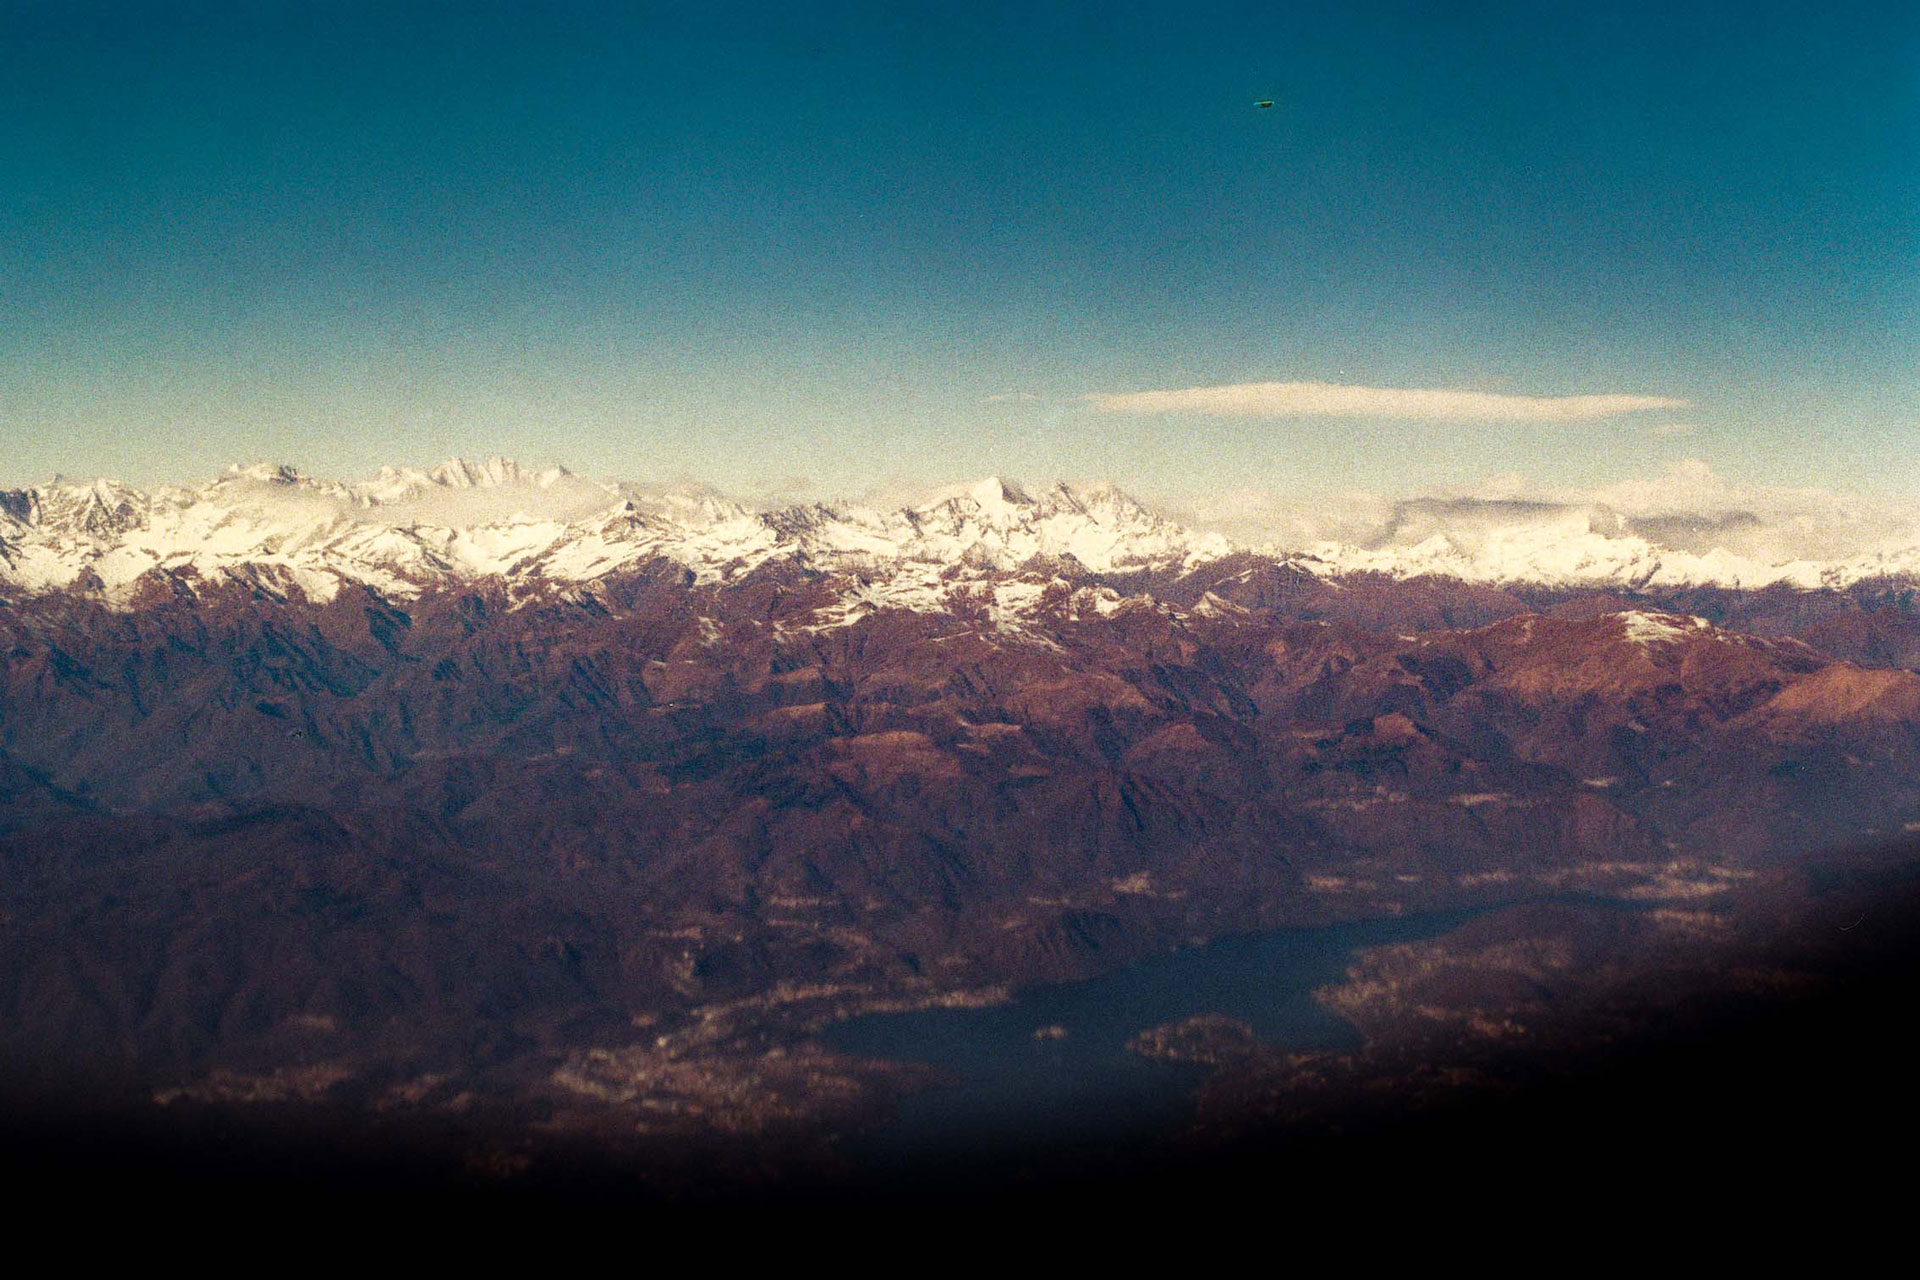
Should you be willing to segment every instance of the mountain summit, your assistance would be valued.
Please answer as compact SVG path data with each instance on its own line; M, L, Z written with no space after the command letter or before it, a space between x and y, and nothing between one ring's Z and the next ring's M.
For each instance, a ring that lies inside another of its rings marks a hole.
M521 593L588 585L661 559L712 583L734 580L772 561L816 572L856 574L877 597L922 601L942 573L1005 574L1037 561L1071 563L1097 573L1131 572L1191 564L1231 553L1231 543L1161 519L1111 487L1056 486L1039 497L998 476L943 492L918 505L890 510L854 504L824 504L759 511L700 487L659 487L589 481L558 466L536 471L495 455L479 463L453 458L428 471L387 467L360 483L321 482L287 466L236 466L201 488L150 494L111 482L11 491L0 500L0 584L29 593L82 589L124 603L153 577L272 581L312 598L329 599L348 581L400 598L458 581L498 577Z
M1704 523L1629 519L1611 511L1539 503L1418 500L1400 504L1378 538L1362 543L1321 543L1304 552L1245 545L1168 520L1109 483L1029 489L997 475L941 491L897 509L851 503L815 503L761 510L697 486L642 485L591 480L557 466L534 470L498 454L477 462L454 457L428 471L388 466L361 482L324 481L278 464L235 466L200 488L143 490L105 480L0 492L0 590L28 594L81 590L122 605L162 578L187 591L222 579L264 584L324 601L352 582L399 599L460 582L498 578L520 597L600 583L658 560L706 582L732 582L770 564L850 579L847 589L871 606L940 607L957 582L1009 576L1110 579L1068 585L1140 588L1118 579L1182 573L1239 555L1332 579L1355 575L1629 589L1699 586L1837 588L1873 578L1920 578L1920 547L1829 561L1771 559L1752 550L1752 530L1731 516Z

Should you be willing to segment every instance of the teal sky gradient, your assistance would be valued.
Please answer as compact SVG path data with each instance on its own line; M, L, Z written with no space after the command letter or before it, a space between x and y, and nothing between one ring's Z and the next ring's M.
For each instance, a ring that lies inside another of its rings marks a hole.
M1595 483L1694 455L1740 482L1920 492L1920 8L1909 4L1184 3L1175 5L87 4L0 0L0 482L67 473L193 481L234 459L274 458L332 475L491 451L630 478L693 476L743 491L804 485L841 494L1000 472L1032 478L1098 475L1175 499L1221 486L1402 492L1517 470L1554 484ZM1554 395L1649 394L1690 400L1686 409L1561 425L1114 416L1086 409L1084 394L1290 380Z

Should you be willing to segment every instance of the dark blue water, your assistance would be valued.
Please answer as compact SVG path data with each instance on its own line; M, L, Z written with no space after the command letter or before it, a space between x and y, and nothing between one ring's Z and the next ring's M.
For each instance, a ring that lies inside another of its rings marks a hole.
M1356 1030L1313 1000L1313 990L1342 979L1356 949L1432 937L1457 927L1475 912L1459 912L1236 937L1149 959L1102 978L1026 989L1009 1004L983 1009L938 1009L864 1016L831 1028L822 1036L832 1047L852 1054L935 1065L951 1082L906 1096L896 1123L860 1142L862 1155L873 1161L917 1161L947 1153L1148 1138L1193 1117L1194 1093L1206 1072L1205 1066L1149 1059L1126 1050L1127 1041L1144 1030L1206 1012L1246 1021L1265 1044L1290 1051L1357 1048ZM1036 1029L1064 1027L1065 1039L1036 1039Z

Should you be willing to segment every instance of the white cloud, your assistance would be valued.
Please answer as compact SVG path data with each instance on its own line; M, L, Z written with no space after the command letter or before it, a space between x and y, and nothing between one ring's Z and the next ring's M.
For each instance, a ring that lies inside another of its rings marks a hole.
M1362 545L1375 541L1392 516L1393 500L1357 489L1307 500L1292 495L1248 487L1202 494L1187 503L1168 506L1167 513L1180 522L1224 534L1245 543L1303 549L1325 540Z
M1653 435L1667 437L1692 434L1700 430L1699 424L1691 422L1671 422L1658 425L1651 430Z
M1456 389L1383 388L1313 382L1268 382L1129 393L1092 393L1083 401L1099 412L1137 414L1181 413L1246 417L1356 417L1475 422L1556 422L1589 420L1640 412L1689 407L1686 400L1646 395L1608 394L1550 397L1515 395Z
M1701 554L1718 550L1772 565L1801 559L1821 561L1897 552L1920 544L1920 505L1886 498L1818 489L1744 485L1725 479L1699 458L1677 460L1659 472L1586 488L1548 487L1516 474L1493 476L1480 483L1396 498L1356 492L1316 498L1251 489L1225 490L1199 498L1178 514L1189 521L1252 542L1304 549L1327 541L1371 549L1412 547L1438 535L1465 549L1532 530L1640 538L1655 546Z

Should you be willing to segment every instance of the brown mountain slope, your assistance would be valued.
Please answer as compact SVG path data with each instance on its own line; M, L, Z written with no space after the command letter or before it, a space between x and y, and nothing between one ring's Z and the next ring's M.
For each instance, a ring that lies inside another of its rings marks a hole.
M1671 614L1521 615L1449 630L1381 631L1222 605L1182 612L1145 599L1100 613L1052 596L1016 633L983 612L874 612L845 627L817 629L834 584L784 568L709 589L658 565L599 592L520 605L484 590L396 603L349 591L322 607L277 601L237 587L119 614L74 599L0 611L0 759L7 881L0 1003L15 1053L82 1054L144 1076L328 1062L360 1079L473 1069L524 1073L570 1047L648 1039L661 1027L713 1025L714 1009L809 983L869 1000L1076 974L1192 936L1733 870L1895 830L1920 816L1920 676L1848 666L1793 640L1759 640Z

